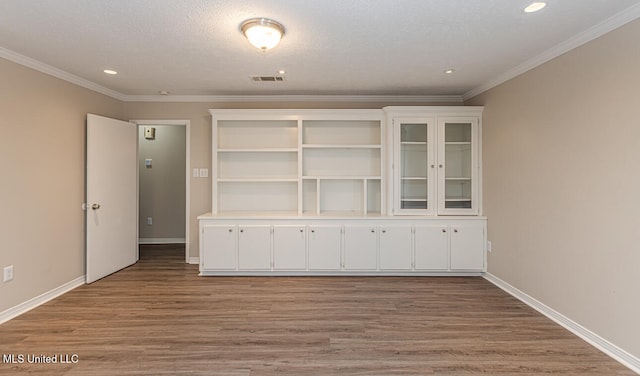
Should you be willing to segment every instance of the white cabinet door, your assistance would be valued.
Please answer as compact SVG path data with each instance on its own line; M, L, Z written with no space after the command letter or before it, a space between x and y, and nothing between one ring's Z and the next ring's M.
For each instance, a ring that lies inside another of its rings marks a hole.
M380 266L380 270L410 270L412 267L411 247L412 249L412 230L411 226L382 226L379 230L379 244Z
M438 119L438 214L478 214L478 176L478 117L444 117Z
M203 270L235 270L237 257L236 248L237 243L236 230L236 226L232 225L204 225L202 232L202 266Z
M341 266L341 227L328 225L326 226L309 226L308 231L308 252L309 256L308 264L309 270L340 270Z
M306 269L305 226L274 226L273 231L273 243L274 269L283 270L302 270Z
M238 265L240 270L271 270L271 228L267 225L243 225L238 227Z
M448 226L440 225L425 225L423 226L416 226L414 230L415 266L415 270L437 270L446 271L449 267L449 230Z
M464 224L466 225L457 225L451 226L450 243L450 248L451 270L483 271L485 263L485 255L484 246L485 242L484 229L483 225Z
M411 214L430 215L435 212L435 133L434 118L430 117L419 118L403 117L393 118L394 136L394 214Z
M344 226L344 269L349 270L377 270L377 228L374 226Z

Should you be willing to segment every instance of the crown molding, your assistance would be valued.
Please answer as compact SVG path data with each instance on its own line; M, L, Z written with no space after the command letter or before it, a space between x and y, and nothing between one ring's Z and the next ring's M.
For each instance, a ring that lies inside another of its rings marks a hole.
M462 104L462 97L459 95L203 95L199 96L195 95L126 95L123 100L127 102L227 102L235 102L241 103L250 102L357 102L410 103L457 103Z
M0 47L0 57L35 70L49 75L71 83L84 88L100 93L119 100L124 101L125 95L69 73L49 65L28 57L2 47Z
M636 4L583 32L567 40L481 85L461 95L167 95L128 95L118 92L36 60L4 48L0 46L0 57L85 88L125 102L242 102L362 102L405 103L463 103L471 98L497 86L561 55L601 36L640 17L640 4Z
M354 102L411 103L464 103L461 95L128 95L118 92L36 60L7 49L0 46L0 57L35 70L82 87L105 95L124 102L190 102L195 103L214 102L235 102L239 103L258 102Z
M555 58L565 53L597 38L640 17L640 4L636 4L622 11L602 22L547 50L541 54L479 86L463 94L462 99L466 101L482 93L499 85Z

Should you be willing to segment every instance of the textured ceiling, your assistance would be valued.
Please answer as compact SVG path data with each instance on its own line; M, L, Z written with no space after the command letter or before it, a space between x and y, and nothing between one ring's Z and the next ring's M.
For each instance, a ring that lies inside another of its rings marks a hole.
M526 14L522 9L532 1L522 0L222 0L54 0L0 1L0 47L125 95L155 95L162 89L176 95L252 95L269 94L294 95L462 95L603 23L627 13L637 17L640 0L547 0L548 6L538 13ZM246 41L238 29L242 21L254 17L274 18L286 26L286 34L278 47L265 53L259 52ZM280 68L287 71L284 83L254 83L249 75L275 75ZM107 68L119 71L117 76L106 76L102 71ZM444 75L445 68L455 68L454 74Z

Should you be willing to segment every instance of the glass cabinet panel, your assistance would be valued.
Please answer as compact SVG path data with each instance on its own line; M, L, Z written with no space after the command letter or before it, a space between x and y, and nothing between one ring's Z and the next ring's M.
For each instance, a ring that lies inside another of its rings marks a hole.
M432 192L432 183L430 177L430 167L433 141L432 139L431 122L426 119L416 119L404 118L395 124L399 152L396 155L397 200L395 205L399 212L415 212L419 210L422 213L433 209L434 204L430 199Z
M472 209L472 180L473 176L472 139L473 130L472 123L444 122L444 166L445 170L444 199L444 208L468 209Z
M394 150L393 158L394 198L392 210L394 214L405 215L477 215L479 211L479 138L479 116L433 116L401 116L392 118Z

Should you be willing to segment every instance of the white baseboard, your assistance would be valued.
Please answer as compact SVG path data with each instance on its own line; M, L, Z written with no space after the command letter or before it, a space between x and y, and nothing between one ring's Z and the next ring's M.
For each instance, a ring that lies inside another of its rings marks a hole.
M190 256L188 264L189 263L190 264L196 264L196 265L200 263L199 261L199 257L191 257Z
M497 277L489 273L485 273L484 278L495 285L555 322L622 364L640 375L640 359L631 354L560 313Z
M10 320L39 306L80 286L85 284L86 278L84 275L51 290L18 305L8 309L0 313L0 324Z
M139 238L138 243L139 244L178 244L185 243L185 238Z

